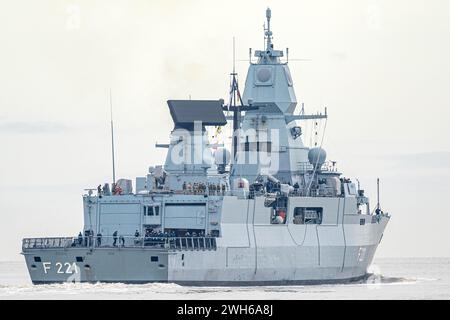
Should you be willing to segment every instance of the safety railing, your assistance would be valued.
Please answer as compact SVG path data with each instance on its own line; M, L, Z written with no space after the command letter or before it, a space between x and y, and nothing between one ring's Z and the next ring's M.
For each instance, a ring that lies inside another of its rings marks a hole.
M331 161L327 161L321 165L320 170L321 171L333 172L337 172L337 170L336 163ZM304 173L309 171L313 171L314 167L310 162L298 162L297 170L301 173Z
M344 194L338 193L338 192L335 188L326 186L321 189L320 189L312 187L308 190L304 188L302 189L294 189L294 191L289 193L289 196L294 197L335 197L344 196Z
M23 239L22 246L22 250L37 249L68 248L160 248L178 250L217 250L216 237L179 237L157 236L140 237L126 236L102 236L98 235L97 236L46 238L27 238Z
M301 188L297 188L293 191L289 192L288 196L291 197L343 197L345 194L338 194L335 188L329 187L325 187L322 189L310 188L308 192L305 188L299 189ZM252 199L256 197L262 197L260 196L269 197L275 197L281 194L279 190L275 188L269 193L264 190L252 191L254 190L249 191L248 198Z

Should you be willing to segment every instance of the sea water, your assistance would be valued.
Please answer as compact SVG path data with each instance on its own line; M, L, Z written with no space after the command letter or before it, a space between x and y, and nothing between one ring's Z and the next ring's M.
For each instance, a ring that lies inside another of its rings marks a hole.
M375 260L369 270L372 275L368 279L350 284L328 285L282 286L224 287L198 287L184 286L168 283L153 283L136 285L116 283L117 284L105 283L88 284L82 283L69 283L45 285L32 285L24 261L14 262L0 262L0 299L190 299L306 299L450 299L450 258L380 258Z

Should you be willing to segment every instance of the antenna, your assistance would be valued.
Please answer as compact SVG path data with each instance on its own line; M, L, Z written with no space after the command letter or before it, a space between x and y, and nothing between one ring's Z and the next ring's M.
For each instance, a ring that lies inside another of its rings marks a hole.
M235 74L235 61L236 63L235 54L235 38L233 35L233 74Z
M112 92L110 87L110 90L110 111L110 115L111 135L111 139L112 159L112 164L113 184L113 189L115 186L116 181L115 176L115 160L114 141L114 137L113 118L112 97Z
M379 192L379 178L377 178L377 208L379 211L380 207Z
M234 107L233 118L233 144L232 142L233 148L233 163L235 162L236 158L237 149L238 143L237 130L239 129L240 119L240 110L236 100L236 92L238 92L238 86L235 69L235 38L233 35L233 65L232 80L230 96L230 100L229 107ZM240 99L240 93L239 96Z
M269 8L266 9L267 28L266 30L265 28L265 34L267 42L267 46L266 50L270 50L271 49L271 45L272 33L270 29L271 10L270 8Z

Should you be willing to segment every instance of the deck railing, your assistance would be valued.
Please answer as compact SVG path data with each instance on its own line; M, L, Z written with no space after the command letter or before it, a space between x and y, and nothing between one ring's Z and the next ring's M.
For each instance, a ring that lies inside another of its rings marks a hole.
M39 249L66 248L153 248L160 248L178 250L217 250L216 237L177 237L155 236L144 237L122 236L87 236L85 237L66 237L44 238L27 238L23 239L22 246L22 250Z

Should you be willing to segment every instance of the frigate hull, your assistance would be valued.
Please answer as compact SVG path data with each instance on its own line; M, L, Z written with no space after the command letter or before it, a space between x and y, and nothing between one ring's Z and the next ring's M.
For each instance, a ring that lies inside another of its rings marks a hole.
M185 285L226 286L307 284L338 283L348 282L365 278L388 219L383 217L380 221L363 225L357 224L344 226L340 225L318 226L312 225L306 226L303 235L296 238L290 235L295 231L287 227L277 231L277 238L270 240L271 234L266 234L263 226L249 227L250 233L256 237L249 239L248 246L228 246L225 239L219 239L214 247L171 248L163 244L161 248L129 247L43 248L30 248L23 251L32 282L38 284L69 282L109 282L132 283L167 282ZM342 243L337 242L338 234L346 235ZM258 242L274 243L271 245L258 245Z

